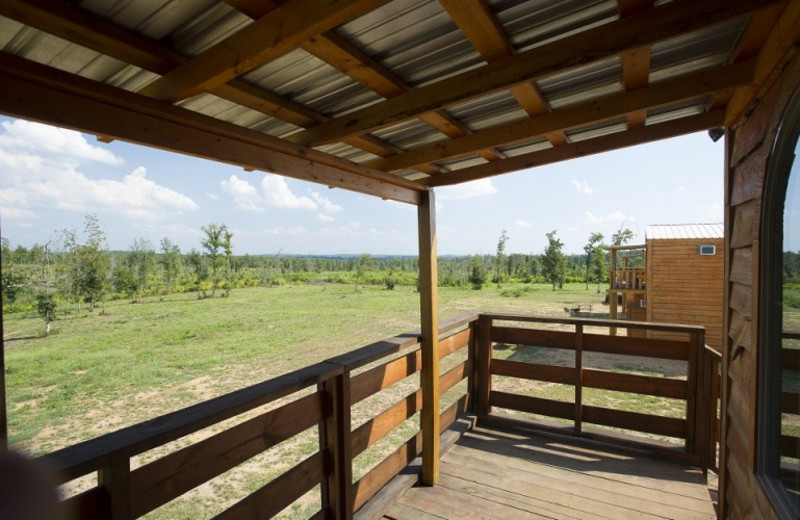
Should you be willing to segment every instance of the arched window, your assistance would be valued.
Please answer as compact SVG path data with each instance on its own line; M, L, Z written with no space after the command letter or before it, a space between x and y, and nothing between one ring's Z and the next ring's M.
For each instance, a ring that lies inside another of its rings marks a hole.
M761 284L760 304L761 320L759 372L758 474L779 515L786 518L800 518L800 158L800 92L797 92L785 113L771 155L765 183L763 218L761 224Z

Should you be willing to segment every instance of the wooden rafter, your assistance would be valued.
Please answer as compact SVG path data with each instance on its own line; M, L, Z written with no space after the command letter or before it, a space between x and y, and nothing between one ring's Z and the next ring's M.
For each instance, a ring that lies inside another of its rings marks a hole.
M592 139L581 141L509 158L499 161L448 172L418 181L423 184L433 187L452 185L471 181L576 158L678 136L720 126L724 118L724 110L718 110L658 124L634 128L621 132Z
M195 156L255 169L273 172L330 186L344 188L417 205L419 200L420 185L361 165L310 149L299 147L278 139L156 100L25 60L5 53L0 53L0 112L33 120L50 122L65 127Z
M738 44L729 61L733 63L748 60L756 57L759 51L769 35L771 30L775 25L784 8L784 5L776 5L754 14L741 37ZM725 107L729 102L735 91L733 88L728 90L718 93L710 104L708 109L713 110Z
M771 31L761 47L756 57L756 68L754 81L749 85L741 87L734 92L726 106L725 126L731 126L743 115L760 90L774 73L788 59L795 53L800 42L800 3L791 1L781 13Z
M347 75L367 88L387 98L394 97L411 90L410 86L397 76L334 32L328 31L303 41L298 46ZM449 137L457 137L469 133L468 129L442 111L433 111L419 118ZM345 141L353 146L363 149L382 157L388 156L403 150L371 136L358 136ZM227 0L227 3L249 17L257 19L265 16L284 2L259 2L251 0ZM417 169L429 174L441 172L441 168L431 165L419 165ZM328 120L326 118L308 125L300 125L306 128Z
M140 90L141 94L152 98L176 102L211 89L247 72L273 58L280 56L308 38L326 31L386 1L382 0L290 0L223 41L204 51Z
M64 4L50 0L4 0L0 5L0 14L20 22L152 72L165 74L186 62L187 58L150 40L122 29L99 18ZM234 79L208 91L219 97L286 122L306 128L328 121L327 117L238 79ZM346 143L382 157L391 155L403 150L369 136L349 138ZM436 173L441 170L433 166L419 168L428 173ZM267 4L258 3L263 8Z
M496 19L485 0L474 2L469 9L464 9L463 3L457 0L438 0L486 61L490 63L506 58L514 54L514 50L505 32ZM549 107L541 94L531 81L511 87L510 91L530 117L541 115L549 111ZM567 142L564 134L560 132L553 132L546 136L553 146Z
M642 89L608 96L579 105L572 106L537 117L491 128L465 137L414 149L391 157L368 161L368 165L387 171L409 167L417 163L432 162L467 155L486 147L527 141L550 132L561 131L613 119L638 110L674 104L681 101L693 99L724 89L747 84L753 77L753 61L709 69L654 84Z
M676 0L667 4L627 18L601 26L446 79L351 113L292 136L293 142L315 145L338 141L353 135L361 135L408 119L435 108L447 106L531 80L544 75L598 60L729 19L747 14L776 2L776 0L732 0L725 2L710 0Z
M625 90L629 91L645 87L649 83L650 61L650 46L646 45L641 47L622 53L623 81ZM651 9L654 5L654 0L618 0L620 18L624 18ZM640 110L627 115L627 124L629 128L645 126L647 110Z

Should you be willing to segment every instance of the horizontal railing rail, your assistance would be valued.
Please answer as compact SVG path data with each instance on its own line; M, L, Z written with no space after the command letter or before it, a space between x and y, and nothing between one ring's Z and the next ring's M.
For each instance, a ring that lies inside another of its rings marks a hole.
M493 407L525 414L569 421L572 425L572 433L586 435L584 423L648 435L681 439L683 443L681 456L695 461L704 468L715 467L716 455L711 459L711 441L718 433L716 407L710 403L718 397L718 380L710 382L703 372L715 372L713 361L707 361L702 327L667 324L574 318L565 319L501 314L485 314L480 317L479 367L489 376L482 378L477 394L479 418L494 418ZM684 377L663 377L642 373L628 373L587 366L587 355L594 353L609 354L623 358L648 358L685 362ZM586 403L585 389L592 389L683 401L681 418L666 416L659 410L626 410ZM532 346L573 352L570 366L561 366L537 361L535 357L524 361L496 358L493 344ZM515 391L516 386L501 389L492 381L495 376L571 386L571 400L557 399L531 391ZM662 443L640 436L635 442L649 445L661 453L675 452ZM645 331L644 337L610 336L612 328ZM504 420L519 420L519 416L505 416ZM682 335L684 339L674 339L676 334ZM603 435L593 430L591 436Z
M72 517L86 519L140 517L311 428L318 429L318 449L251 494L218 514L216 519L248 518L254 510L264 517L275 515L318 486L321 506L313 518L347 518L421 453L421 435L419 431L353 483L353 460L422 409L420 385L354 429L351 423L351 407L420 371L419 333L409 333L381 341L293 372L41 457L43 464L54 470L59 485L92 473L98 477L95 486L64 501L64 507ZM439 357L444 358L472 345L474 315L450 321L440 327ZM468 355L439 376L442 393L472 375L472 356ZM443 431L469 408L469 387L442 412L440 422ZM132 470L134 457L177 440L186 445ZM212 426L221 430L196 441L188 437Z
M375 343L276 378L44 456L42 462L57 470L59 484L94 474L97 480L89 489L63 501L75 518L140 518L283 443L313 434L315 450L298 456L281 474L220 512L216 518L230 519L276 515L310 492L320 505L311 518L350 518L422 453L422 434L414 417L422 411L422 389L415 377L421 370L420 334L408 333ZM440 434L468 411L484 420L509 421L491 410L501 408L571 421L573 433L592 436L583 423L683 439L682 452L705 468L718 469L720 355L704 345L701 327L578 318L558 318L483 313L453 320L440 327L438 355L442 362L438 385L440 394L449 396L440 409ZM684 401L683 417L668 417L653 411L629 411L585 403L584 389L596 389ZM657 377L650 374L626 373L590 367L585 357L595 353L686 362L684 378ZM540 346L574 354L572 366L557 366L533 360L519 361L492 356L494 343ZM565 401L494 387L493 378L499 377L573 386L573 398ZM609 336L613 328L645 331L644 337ZM684 334L685 340L674 340L675 333Z

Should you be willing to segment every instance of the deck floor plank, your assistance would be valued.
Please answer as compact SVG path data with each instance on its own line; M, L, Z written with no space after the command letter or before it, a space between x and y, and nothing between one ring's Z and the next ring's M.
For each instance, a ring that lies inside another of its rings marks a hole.
M506 520L520 518L561 520L587 520L591 519L630 520L714 520L716 516L711 498L700 471L683 464L656 458L638 451L575 438L527 432L520 433L478 427L464 435L441 459L441 481L436 487L413 487L387 512L386 517L394 520L420 518L499 519Z

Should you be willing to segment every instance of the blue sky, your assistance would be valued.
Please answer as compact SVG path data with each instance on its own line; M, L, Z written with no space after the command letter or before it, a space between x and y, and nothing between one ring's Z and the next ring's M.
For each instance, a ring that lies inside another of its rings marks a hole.
M88 135L15 119L0 118L0 230L13 246L46 242L64 227L82 230L84 214L97 214L111 249L128 250L135 239L146 238L156 246L165 235L186 251L200 248L201 227L212 222L225 223L233 233L234 254L417 254L415 207L271 174L266 174L121 142L103 143ZM542 253L548 231L557 230L567 252L579 253L591 232L602 232L607 238L622 226L634 230L636 242L644 242L645 226L653 224L722 222L723 215L723 140L715 143L705 132L436 190L439 254L494 253L502 229L508 233L507 253Z

